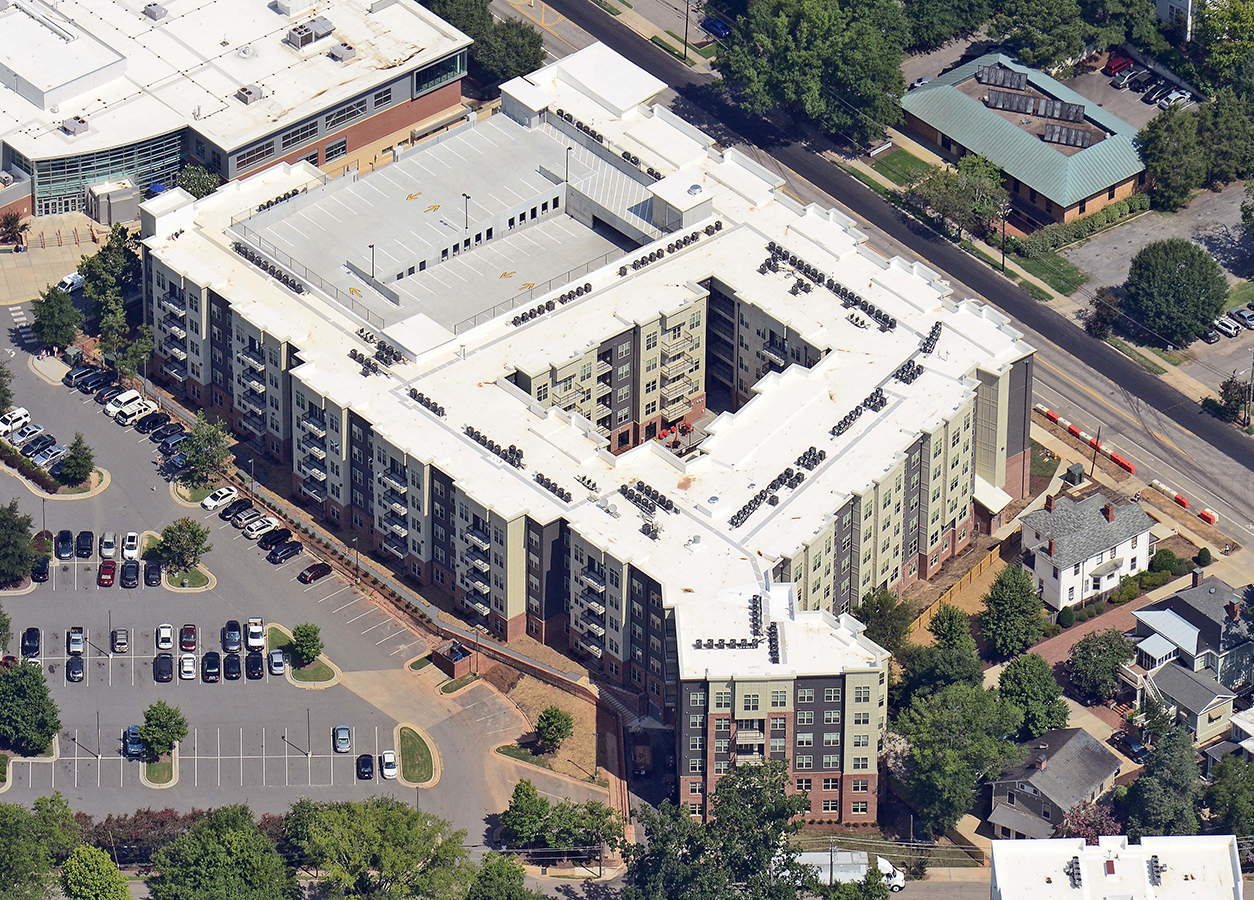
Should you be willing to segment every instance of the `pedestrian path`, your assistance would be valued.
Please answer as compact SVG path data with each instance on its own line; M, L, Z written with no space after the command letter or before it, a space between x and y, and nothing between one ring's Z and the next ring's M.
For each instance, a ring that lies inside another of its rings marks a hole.
M23 307L19 305L9 307L15 329L14 343L24 348L37 343L32 330L26 313Z

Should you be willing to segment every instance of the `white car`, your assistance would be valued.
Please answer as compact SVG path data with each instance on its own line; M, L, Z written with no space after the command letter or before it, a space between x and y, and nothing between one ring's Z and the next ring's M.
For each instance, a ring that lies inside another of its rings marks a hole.
M180 679L189 680L195 679L197 675L197 664L195 655L190 653L185 653L180 656L179 671Z
M141 399L118 412L114 419L118 424L128 428L145 415L157 411L158 407L155 402Z
M251 651L255 650L258 651L264 649L266 638L262 617L250 617L247 621L246 636L245 640L247 649Z
M1159 100L1158 105L1161 109L1167 109L1175 105L1183 106L1192 101L1192 94L1188 91L1181 89L1177 89Z
M204 509L212 511L224 506L236 499L239 493L238 489L233 486L223 486L213 492L202 500L201 504Z
M383 779L396 779L398 772L398 768L396 755L394 751L390 750L385 750L380 755L379 766L380 774Z
M0 435L7 436L20 429L31 421L31 415L27 409L23 407L19 407L10 411L0 418Z
M139 535L135 532L128 532L124 538L122 548L122 555L124 560L134 560L139 558Z
M111 418L115 417L118 413L130 406L142 401L142 396L138 390L131 389L125 391L109 400L104 409L105 415Z
M156 630L156 648L159 650L169 650L173 649L174 641L174 630L172 624L164 623L158 626Z
M100 557L103 559L114 559L117 551L117 538L114 532L110 531L104 533L100 539L99 550Z
M279 526L279 520L271 516L267 516L253 522L245 527L243 531L244 537L251 540L257 539L268 532L273 530Z

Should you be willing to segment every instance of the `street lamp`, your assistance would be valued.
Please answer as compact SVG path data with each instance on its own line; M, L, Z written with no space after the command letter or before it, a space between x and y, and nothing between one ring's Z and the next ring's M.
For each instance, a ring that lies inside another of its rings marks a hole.
M573 146L569 146L566 148L565 167L565 181L569 184L569 172L570 154L574 150Z
M371 252L371 279L375 278L375 245L372 243L368 245Z
M691 0L686 0L685 15L684 48L684 61L688 62L688 54L689 46L688 42L689 32L689 24L691 5Z
M465 221L464 229L468 234L468 229L469 225L468 220L468 208L470 197L467 193L463 192L462 195L464 199Z
M1008 217L1009 209L1009 200L1003 199L999 206L998 212L1001 219L1001 253L1002 257L1001 264L1001 270L1004 275L1006 269L1005 253L1006 241L1006 221Z
M356 535L353 539L354 557L354 564L357 580L360 581L360 572L358 546L358 538Z

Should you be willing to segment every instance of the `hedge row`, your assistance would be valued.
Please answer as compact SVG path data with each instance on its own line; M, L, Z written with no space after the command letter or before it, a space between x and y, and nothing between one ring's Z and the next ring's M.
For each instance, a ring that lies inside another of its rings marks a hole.
M0 442L0 459L15 469L26 478L48 493L57 493L61 486L59 482L53 478L43 469L35 465L28 459L22 456L19 450L6 443Z
M1085 216L1068 223L1055 223L1042 228L1026 238L1007 237L1007 247L1017 254L1031 258L1036 258L1078 240L1089 237L1099 229L1134 213L1146 210L1150 205L1150 196L1145 193L1137 193L1124 200L1117 201L1090 215Z

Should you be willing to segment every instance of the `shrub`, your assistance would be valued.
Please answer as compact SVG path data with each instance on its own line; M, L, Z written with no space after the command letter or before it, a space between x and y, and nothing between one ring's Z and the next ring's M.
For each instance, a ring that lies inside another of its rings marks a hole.
M1101 210L1068 223L1053 223L1025 238L1007 237L1007 246L1019 255L1034 258L1056 250L1068 244L1088 237L1101 228L1129 215L1149 208L1149 196L1145 194L1134 194L1130 198L1110 204Z
M1165 585L1173 577L1171 573L1166 571L1156 572L1151 571L1140 573L1139 579L1142 589L1149 590Z
M1151 560L1149 568L1151 572L1173 572L1179 561L1178 557L1169 549L1163 548L1156 552Z
M1063 628L1060 624L1052 623L1046 623L1044 630L1044 638L1046 639L1054 637L1062 632Z
M1140 588L1138 579L1133 576L1123 576L1120 581L1118 588L1112 593L1110 599L1112 603L1119 604L1128 602L1136 598L1139 594Z
M1213 561L1211 551L1206 547L1202 547L1199 551L1195 559L1198 566L1205 567L1211 565Z
M47 493L57 493L61 485L41 468L35 465L28 459L22 456L18 450L6 444L0 444L0 459L18 471L23 477L32 482Z
M1063 628L1070 628L1075 624L1076 618L1074 610L1070 606L1062 608L1058 616L1058 624Z

